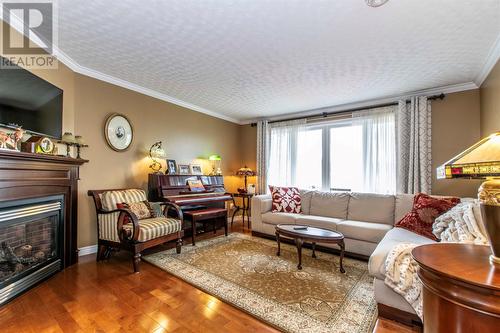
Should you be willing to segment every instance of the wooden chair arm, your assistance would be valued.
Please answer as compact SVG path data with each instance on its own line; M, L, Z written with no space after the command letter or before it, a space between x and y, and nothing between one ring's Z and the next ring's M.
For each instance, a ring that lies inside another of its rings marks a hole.
M177 214L177 218L182 222L183 222L183 213L179 205L169 202L162 202L161 201L160 206L164 206L163 211L163 215L166 217L168 217L168 210L171 208L175 210Z
M140 230L139 221L137 217L133 212L128 209L123 208L121 209L117 209L109 212L120 212L118 218L117 227L117 231L121 242L130 241L134 242L138 241ZM124 223L126 218L128 218L129 222L133 224L133 228L131 233L123 228Z

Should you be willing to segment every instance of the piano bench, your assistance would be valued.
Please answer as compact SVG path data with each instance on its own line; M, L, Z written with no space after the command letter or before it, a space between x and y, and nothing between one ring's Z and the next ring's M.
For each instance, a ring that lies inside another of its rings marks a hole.
M185 220L190 220L192 227L192 245L195 246L196 228L196 223L200 222L204 224L213 221L213 232L216 233L216 224L218 220L222 220L223 222L226 237L228 235L227 216L227 210L224 208L204 208L206 209L183 211Z

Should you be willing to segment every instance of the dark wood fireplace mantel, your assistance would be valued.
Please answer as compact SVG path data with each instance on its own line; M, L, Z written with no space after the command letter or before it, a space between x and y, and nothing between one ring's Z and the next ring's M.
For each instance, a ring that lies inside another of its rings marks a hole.
M41 197L53 195L64 195L64 216L63 267L68 267L78 261L77 235L77 206L79 171L79 167L89 160L57 156L36 154L6 150L0 150L0 202Z

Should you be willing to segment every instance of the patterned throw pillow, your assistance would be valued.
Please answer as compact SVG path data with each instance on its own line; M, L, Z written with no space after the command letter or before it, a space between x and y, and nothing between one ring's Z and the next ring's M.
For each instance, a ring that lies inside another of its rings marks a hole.
M125 203L119 203L117 204L117 208L124 208L128 209L133 213L136 215L139 220L155 217L155 214L152 208L149 203L150 202L144 201L139 201L141 202ZM129 221L124 221L127 222Z
M302 212L301 205L301 198L299 190L295 187L279 187L269 186L272 196L272 212L277 212L294 213L299 214Z
M448 198L435 198L423 193L418 193L414 198L412 210L405 215L400 221L396 223L395 227L401 227L418 234L437 241L437 239L433 233L432 225L437 217L449 210L460 202L459 198L452 197Z

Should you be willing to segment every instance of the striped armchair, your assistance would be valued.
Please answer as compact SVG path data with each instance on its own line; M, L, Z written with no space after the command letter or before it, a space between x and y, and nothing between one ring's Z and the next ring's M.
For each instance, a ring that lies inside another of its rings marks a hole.
M177 205L170 203L157 203L161 213L153 217L140 220L132 211L126 208L118 208L117 204L142 202L147 200L145 191L137 189L120 189L116 190L88 190L88 195L93 197L96 209L98 238L98 246L97 261L109 258L113 248L123 248L133 252L133 258L134 272L139 272L139 266L141 259L141 252L145 249L173 240L177 241L176 247L177 253L181 253L182 239L184 233L182 229L183 221L182 211Z

